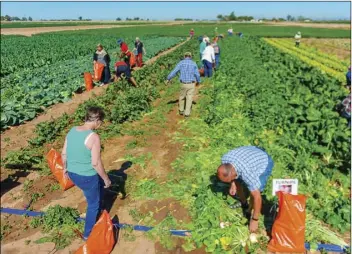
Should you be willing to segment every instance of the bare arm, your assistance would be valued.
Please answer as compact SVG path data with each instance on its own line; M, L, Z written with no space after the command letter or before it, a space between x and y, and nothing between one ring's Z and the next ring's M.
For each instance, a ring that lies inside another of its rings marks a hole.
M67 142L67 138L65 138L65 140L61 155L62 157L63 168L66 173L67 170L66 158Z
M97 134L93 134L90 140L88 140L92 142L88 142L87 146L91 145L92 163L93 168L96 170L100 177L104 180L105 184L110 181L108 176L105 171L101 158L101 143L100 138Z
M261 194L259 190L253 190L255 191L251 191L251 193L253 200L253 217L254 219L258 219L260 215L262 206L262 199Z

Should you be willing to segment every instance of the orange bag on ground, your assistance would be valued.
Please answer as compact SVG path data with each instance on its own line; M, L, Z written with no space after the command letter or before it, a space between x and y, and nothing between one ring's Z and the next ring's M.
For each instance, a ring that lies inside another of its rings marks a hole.
M85 244L80 247L74 254L110 254L115 244L114 227L109 215L105 209L101 215L99 219L93 228Z
M202 69L199 69L199 73L201 77L204 77L204 68L200 68Z
M85 72L84 74L85 86L87 91L89 91L93 89L93 83L92 74L88 72Z
M272 238L268 246L268 250L272 252L279 252L300 253L305 252L305 223L306 215L305 211L306 203L306 197L303 195L296 195L286 194L280 191L277 194L279 198L279 212L272 229Z
M94 80L100 81L102 76L103 71L105 67L104 64L97 62L96 62L94 66Z
M74 186L74 184L64 173L63 168L63 164L61 154L56 151L56 150L52 148L49 152L46 157L50 169L53 174L58 181L63 190L66 190Z

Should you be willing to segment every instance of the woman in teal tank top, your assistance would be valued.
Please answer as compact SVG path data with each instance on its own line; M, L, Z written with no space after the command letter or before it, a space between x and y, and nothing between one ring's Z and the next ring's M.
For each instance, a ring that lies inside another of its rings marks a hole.
M108 188L111 184L109 178L104 169L101 159L100 152L101 148L100 137L92 131L99 128L104 118L104 113L102 109L98 107L89 107L87 111L84 125L75 127L72 128L67 135L62 153L63 164L68 175L75 185L81 189L86 197L87 203L86 220L83 238L86 240L95 224L101 210L104 188Z

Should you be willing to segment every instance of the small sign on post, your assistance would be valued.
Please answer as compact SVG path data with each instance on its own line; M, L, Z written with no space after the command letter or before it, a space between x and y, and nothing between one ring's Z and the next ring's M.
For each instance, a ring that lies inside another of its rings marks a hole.
M273 190L272 195L275 196L276 194L276 192L281 191L285 193L288 193L293 195L297 195L298 193L298 179L273 179Z

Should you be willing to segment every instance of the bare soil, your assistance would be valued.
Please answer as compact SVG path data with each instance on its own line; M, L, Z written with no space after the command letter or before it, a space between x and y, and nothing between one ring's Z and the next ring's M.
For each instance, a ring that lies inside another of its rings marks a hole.
M341 24L323 23L312 23L306 22L308 23L292 22L265 22L265 24L273 26L288 26L305 27L320 28L339 29L347 29L345 30L351 29L351 28L350 24Z
M80 104L91 98L95 96L99 96L103 94L107 87L108 86L102 87L96 87L92 90L88 92L84 92L81 94L77 94L69 101L64 103L60 103L46 109L45 112L33 120L19 126L15 126L5 131L1 135L1 158L5 158L9 151L16 151L27 146L29 140L35 136L34 132L36 125L42 122L57 119L65 113L69 114L73 114ZM183 42L163 52L147 61L146 64L147 65L153 64L158 58L169 53L173 51L184 44L186 42Z
M84 30L106 28L117 28L126 27L147 26L158 26L162 25L163 26L175 25L184 24L181 22L170 22L172 23L158 24L152 24L130 25L93 25L71 26L45 27L23 28L1 28L1 34L4 35L19 35L30 36L36 34L52 32L66 31L77 30Z
M139 121L123 124L123 133L133 130L139 130L145 133L141 136L135 136L127 134L104 141L104 150L102 154L102 159L106 169L115 175L125 176L125 181L129 178L133 178L132 185L140 179L156 177L161 184L166 181L168 175L172 170L171 163L177 158L182 145L171 142L173 132L179 131L179 122L185 119L178 115L177 100L177 92L171 94L162 93L162 98L157 100L154 104L154 110ZM111 216L117 215L121 223L135 224L128 212L134 208L144 212L153 211L156 221L161 221L171 212L178 221L189 222L190 218L186 210L176 201L171 198L159 201L145 201L133 199L133 193L127 193L126 198L122 199L121 195L111 192L106 192L104 201ZM55 246L51 243L41 244L33 244L38 239L43 235L36 229L28 228L29 218L22 219L18 216L1 214L2 224L6 223L12 227L10 233L6 235L2 241L1 251L5 253L52 253ZM151 253L184 253L181 247L183 240L175 238L177 249L170 251L166 250L159 244L146 238L142 232L132 232L136 238L133 242L124 236L124 231L120 230L119 239L112 253L126 253L130 254ZM50 206L58 204L77 208L84 217L86 202L82 193L76 186L64 192L60 190L51 193L45 192L45 196L37 201L32 207L37 211L44 211ZM2 195L1 202L3 207L23 208L28 201L24 192L22 184ZM52 176L41 177L36 173L31 173L28 177L34 181L29 193L46 191L47 186L53 182ZM134 156L142 155L152 153L152 158L143 169L139 164L130 164L125 158L128 153ZM54 253L72 254L83 242L77 238L69 247ZM144 140L138 146L131 149L126 148L129 143L134 140ZM205 253L203 249L192 253ZM110 179L114 182L114 177Z

